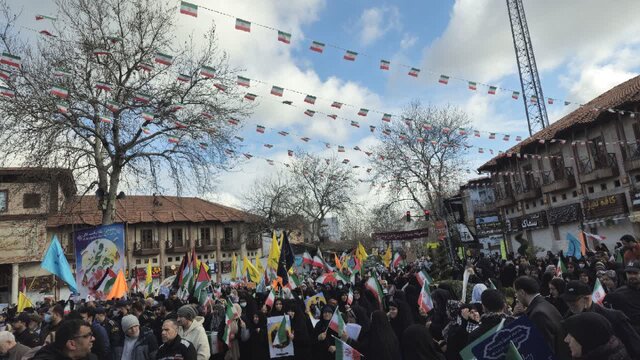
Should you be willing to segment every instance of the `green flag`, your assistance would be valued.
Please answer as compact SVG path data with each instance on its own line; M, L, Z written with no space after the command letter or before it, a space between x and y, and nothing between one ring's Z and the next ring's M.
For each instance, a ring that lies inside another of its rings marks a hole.
M517 348L513 342L514 341L510 341L505 354L505 360L523 360L523 359Z
M475 359L475 356L473 355L472 350L474 347L499 331L504 327L504 318L500 323L485 333L477 339L460 351L460 355L463 360L470 360Z
M276 345L280 345L286 343L288 339L287 320L287 315L283 316L277 332L275 337L273 341L274 346Z

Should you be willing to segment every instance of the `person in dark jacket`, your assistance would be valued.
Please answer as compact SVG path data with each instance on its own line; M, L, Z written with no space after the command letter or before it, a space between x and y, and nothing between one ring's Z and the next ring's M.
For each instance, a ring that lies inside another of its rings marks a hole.
M94 360L97 358L91 352L92 345L94 340L90 325L82 320L76 319L66 320L59 323L56 329L55 342L44 346L33 356L32 360Z
M567 284L566 292L562 295L569 308L566 318L585 312L592 312L597 313L605 317L611 323L614 334L624 345L629 355L635 359L640 359L640 336L634 329L626 315L620 311L606 308L593 302L590 287L579 281L572 281Z
M562 325L562 316L557 309L542 296L539 292L539 285L537 280L529 276L521 276L515 280L514 285L517 300L526 308L526 315L543 337L551 349L558 359L564 359L568 357L569 352L567 346L564 342L565 335Z
M404 360L445 360L444 356L438 349L432 338L430 333L424 325L415 324L408 327L403 334L403 340L402 355Z
M153 333L150 329L140 327L138 319L133 315L124 315L121 321L122 329L125 334L125 338L123 347L121 351L121 356L117 356L117 353L115 359L128 360L145 360L154 359L158 348L157 342Z
M68 319L80 319L92 325L91 326L94 337L94 342L92 348L92 353L95 354L98 360L112 360L112 355L108 338L106 331L101 325L93 322L93 314L95 314L94 309L82 306L76 310L72 311L65 317Z
M566 283L562 278L553 278L549 283L549 297L546 299L557 308L561 315L565 315L568 310L567 305L561 296L565 293Z
M40 345L40 340L39 336L28 328L28 324L30 320L29 314L25 312L21 312L18 316L14 318L12 322L12 326L16 342L31 348L35 347Z
M585 312L570 317L563 322L564 327L567 333L565 340L569 347L572 359L591 360L631 360L622 343L614 334L612 326L604 316L593 312Z
M617 289L613 292L607 295L604 300L604 304L608 304L613 308L622 311L630 320L637 332L640 333L640 262L635 262L626 266L625 271L627 279L627 284Z
M514 320L514 318L505 313L505 301L503 295L498 290L492 289L486 289L481 296L481 301L483 309L483 314L481 318L479 327L471 332L468 337L468 343L471 343L504 320L505 325Z
M7 331L0 331L0 358L7 360L21 360L23 356L29 352L30 348L26 346L15 341L15 336L11 332Z
M194 346L188 341L181 338L178 334L179 325L175 319L168 319L163 322L161 336L163 344L159 348L155 358L158 360L197 360L197 354Z

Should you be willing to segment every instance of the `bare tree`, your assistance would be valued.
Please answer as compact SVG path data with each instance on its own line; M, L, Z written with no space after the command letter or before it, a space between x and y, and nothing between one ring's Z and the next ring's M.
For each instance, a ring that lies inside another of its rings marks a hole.
M2 31L0 38L8 53L20 57L19 66L4 67L13 70L6 80L0 103L2 122L0 134L0 151L3 157L26 166L51 166L71 168L76 176L90 178L99 190L103 224L111 224L115 200L122 182L161 189L166 178L172 181L179 193L186 185L202 191L209 188L217 171L231 166L230 156L238 144L234 136L237 122L251 110L234 90L234 71L228 68L226 56L217 49L213 25L203 34L190 35L186 40L177 38L175 24L178 14L175 2L151 0L56 0L58 11L52 36L43 36L35 47L23 41L11 23L15 19L5 6L4 12L8 25Z
M265 178L257 179L253 184L248 192L243 195L243 202L246 206L245 211L256 215L262 220L255 223L265 231L273 229L291 229L304 227L304 220L300 213L299 204L296 203L293 194L294 191L290 173L282 172Z
M376 149L377 156L373 161L373 183L385 186L391 196L391 203L407 202L423 211L428 210L439 217L443 212L441 208L442 200L454 188L461 176L464 166L463 155L465 151L467 137L466 133L469 121L465 113L454 107L449 106L441 108L426 106L417 101L411 103L403 112L404 121L385 126L379 138L382 144Z

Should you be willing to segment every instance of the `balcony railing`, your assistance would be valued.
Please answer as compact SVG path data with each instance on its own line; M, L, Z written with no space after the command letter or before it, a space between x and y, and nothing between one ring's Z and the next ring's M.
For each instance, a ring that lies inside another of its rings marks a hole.
M259 237L253 240L248 240L246 244L247 249L253 250L260 249L262 246L262 242L260 238Z
M160 253L159 242L157 239L154 239L150 245L148 244L143 244L139 242L135 242L134 245L133 254L139 256L157 255Z
M166 252L179 253L183 253L189 251L189 241L185 239L183 239L181 244L175 244L173 240L167 240L165 244L165 246Z
M512 188L507 184L504 189L498 187L495 192L496 199L495 206L498 207L506 207L514 204L515 201Z
M583 158L579 160L578 165L579 165L580 177L581 182L585 183L602 180L603 179L618 176L619 174L616 156L614 153L607 153L606 155L598 156L591 158Z
M625 168L629 171L636 170L640 170L640 142L635 144L628 144L623 147L623 152L622 152L624 160L624 164Z
M515 183L515 201L523 201L527 200L534 199L540 196L540 183L538 178L530 178L530 181L521 181ZM526 183L529 182L529 184Z
M543 193L546 193L564 190L574 188L576 184L574 171L572 167L565 167L562 172L555 173L551 171L547 171L543 172L542 177L543 180L541 189Z
M238 242L230 242L222 241L221 246L221 250L224 251L230 251L239 250L241 246L242 245Z
M196 251L215 251L216 249L216 244L214 239L204 239L206 240L201 239L197 239L196 242Z

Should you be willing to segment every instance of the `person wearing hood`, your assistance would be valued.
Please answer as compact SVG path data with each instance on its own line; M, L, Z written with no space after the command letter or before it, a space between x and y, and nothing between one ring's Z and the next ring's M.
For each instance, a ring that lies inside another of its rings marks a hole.
M433 340L429 331L424 325L415 324L410 326L403 332L403 337L402 356L404 360L445 360L445 356L437 349L437 346Z
M329 324L334 312L334 308L329 305L326 305L322 307L320 320L316 324L314 329L312 338L314 354L314 359L319 360L334 360L334 354L336 349L334 344L335 344L333 336L339 336L336 332L329 328Z
M292 328L294 352L294 359L306 360L312 357L311 347L312 343L305 315L301 305L290 299L286 304L285 308L290 318Z
M133 315L126 315L122 317L121 324L122 329L125 335L124 344L122 348L121 356L117 356L116 359L127 360L144 360L155 359L158 348L157 341L154 334L150 329L140 327L138 318Z
M564 340L568 345L573 359L590 360L631 360L622 342L615 336L610 322L603 316L593 312L585 312L570 317L564 320L563 324L567 334Z
M397 300L393 301L389 301L387 305L388 305L388 316L390 324L398 340L402 345L402 336L407 327L413 324L413 318L410 312L410 309L407 303L401 300Z
M270 360L269 347L267 333L268 332L266 318L262 313L256 312L251 316L251 320L248 325L249 331L250 331L249 342L251 349L250 360Z
M190 305L184 305L177 310L177 321L180 326L178 334L179 334L181 338L190 341L196 349L197 355L197 360L207 360L210 358L211 354L209 343L205 330L203 326L204 319L202 316L198 316L194 307Z
M94 340L90 325L83 321L78 319L66 320L59 323L56 329L55 342L44 346L34 355L33 360L93 360L98 359L91 352L92 345Z
M369 329L368 342L363 354L365 359L378 360L400 360L401 358L400 347L399 342L390 324L386 313L380 310L375 310L371 316L371 324Z

